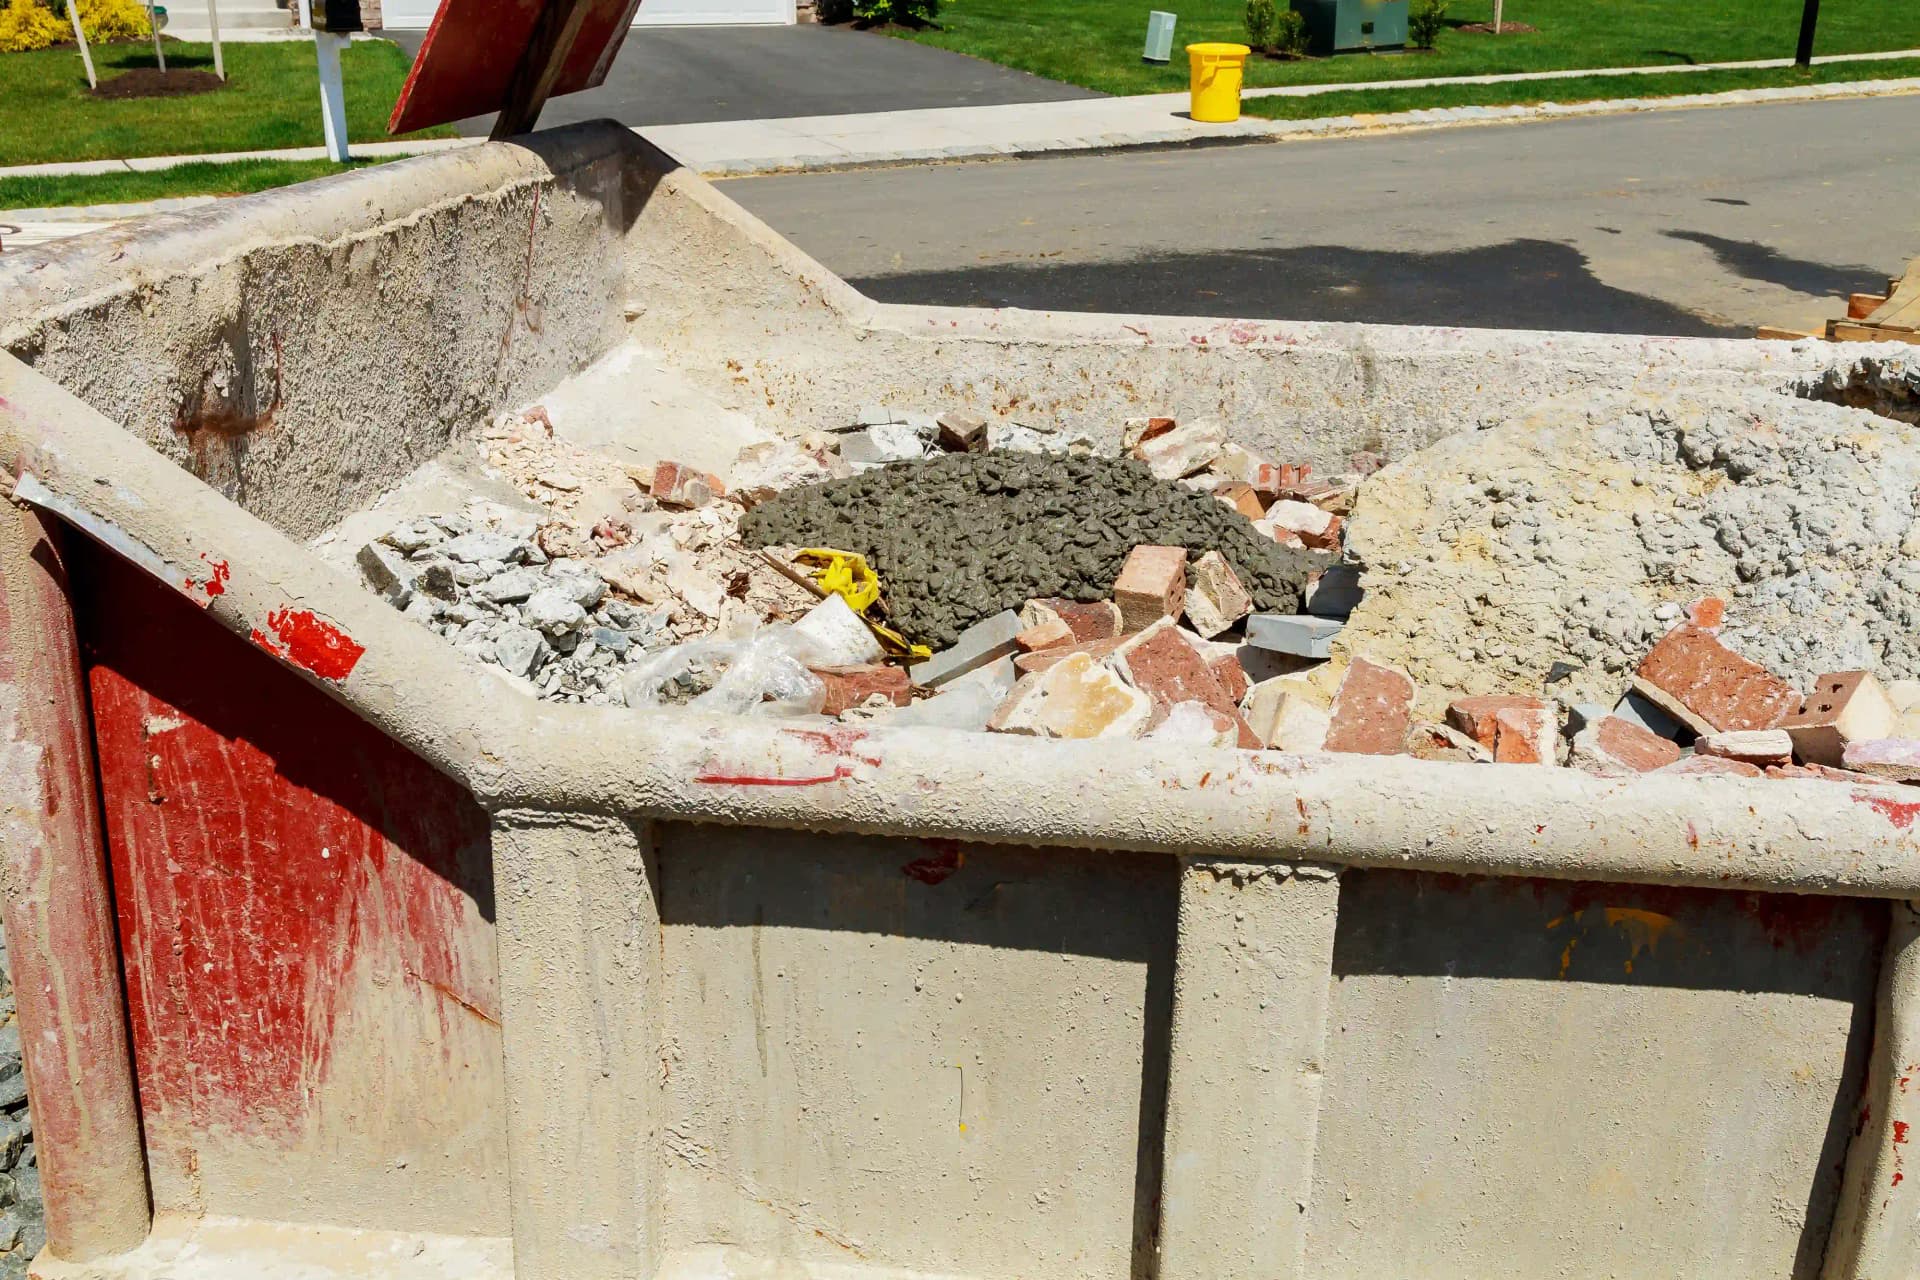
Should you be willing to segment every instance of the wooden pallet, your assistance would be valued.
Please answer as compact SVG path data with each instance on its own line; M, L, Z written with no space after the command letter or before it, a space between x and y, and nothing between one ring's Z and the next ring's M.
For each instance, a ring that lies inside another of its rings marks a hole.
M1856 294L1850 295L1847 319L1828 321L1825 336L1830 341L1904 342L1920 346L1920 259L1916 259L1902 278L1890 280L1886 295Z

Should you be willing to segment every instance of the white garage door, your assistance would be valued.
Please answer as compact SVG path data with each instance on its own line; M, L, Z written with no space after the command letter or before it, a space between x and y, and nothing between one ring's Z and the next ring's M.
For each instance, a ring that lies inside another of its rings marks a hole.
M795 21L795 0L643 0L635 19L634 26L751 24L786 24ZM385 25L397 29L423 29L429 26L439 0L385 0L382 9Z

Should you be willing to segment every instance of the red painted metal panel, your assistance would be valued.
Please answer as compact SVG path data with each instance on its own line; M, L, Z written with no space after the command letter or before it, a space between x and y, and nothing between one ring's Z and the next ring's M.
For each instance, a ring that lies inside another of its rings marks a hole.
M406 132L497 111L503 104L506 91L545 0L442 0L397 101L389 123L389 132ZM600 85L629 28L641 0L594 0L550 96L577 92Z
M141 1100L150 1140L191 1166L193 1142L210 1130L285 1143L312 1132L315 1105L356 997L350 977L371 974L372 990L432 994L445 1053L407 1055L443 1078L409 1084L407 1093L455 1096L473 1071L471 1026L450 1035L450 1023L480 1020L497 1046L498 994L491 942L492 893L487 816L461 788L245 641L226 632L189 600L106 553L89 547L81 612ZM349 1122L366 1130L391 1121L372 1106Z

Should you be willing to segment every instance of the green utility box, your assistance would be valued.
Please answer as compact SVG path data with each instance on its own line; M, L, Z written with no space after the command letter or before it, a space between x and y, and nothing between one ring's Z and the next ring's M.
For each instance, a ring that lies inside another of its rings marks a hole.
M1291 0L1291 8L1303 16L1309 54L1324 56L1342 52L1402 49L1406 43L1410 0Z

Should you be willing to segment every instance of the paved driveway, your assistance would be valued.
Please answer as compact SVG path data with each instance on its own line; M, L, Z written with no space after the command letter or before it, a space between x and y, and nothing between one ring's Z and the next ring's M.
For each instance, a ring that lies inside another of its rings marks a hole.
M673 124L957 106L997 105L1097 97L1093 92L956 54L881 35L811 24L780 27L641 28L631 31L601 88L552 100L541 116L542 128L605 117L630 125ZM417 51L424 32L386 32L411 54ZM491 118L462 123L462 133L485 135Z
M1847 291L1879 289L1920 251L1920 206L1912 197L1920 156L1920 98L1886 98L1617 115L1550 123L1449 129L1381 137L805 174L725 181L720 188L871 296L887 301L1242 317L1747 336L1761 323L1810 328L1844 312Z

